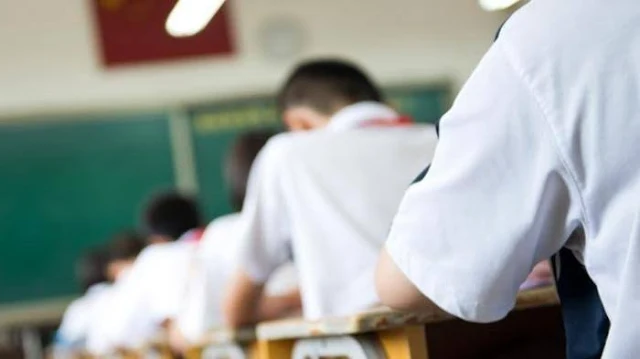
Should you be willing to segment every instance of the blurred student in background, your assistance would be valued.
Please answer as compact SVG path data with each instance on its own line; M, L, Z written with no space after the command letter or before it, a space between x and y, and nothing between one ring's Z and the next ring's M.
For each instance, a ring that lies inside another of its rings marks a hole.
M137 348L164 331L167 326L172 322L180 309L187 283L189 268L202 233L200 214L195 201L188 197L172 192L159 194L150 200L143 213L142 220L150 245L142 251L128 272L118 283L114 290L111 314L104 325L104 340L110 349Z
M436 134L432 125L415 125L385 104L382 94L362 70L348 62L337 60L316 60L299 65L283 86L278 99L282 118L292 132L275 136L262 150L253 167L242 212L242 248L239 267L225 302L225 313L228 324L235 326L253 323L262 319L258 310L264 290L264 285L278 267L293 257L299 274L304 316L309 319L354 313L379 303L374 287L374 270L376 259L403 193L410 182L431 158L437 141Z
M107 261L107 276L110 281L115 283L123 277L132 266L137 257L146 245L146 241L144 237L133 231L128 231L117 234L107 245L106 251Z
M67 309L63 317L62 322L56 336L55 344L57 352L64 351L81 351L85 349L88 330L96 313L96 309L97 305L105 295L110 287L106 273L107 259L104 250L100 249L93 249L81 257L76 265L76 277L82 288L84 295L80 298L73 301Z
M144 237L132 231L128 231L117 234L107 245L105 250L107 262L106 269L107 279L116 286L124 278L145 245ZM104 323L108 323L112 314L113 304L113 293L114 291L113 286L94 306L95 313L93 313L92 321L89 325L87 333L86 351L94 355L103 355L108 354L109 349L109 342L104 339L107 337L104 333Z
M196 259L193 263L183 309L176 321L177 325L171 333L172 346L179 351L184 351L188 346L201 338L207 330L224 324L222 312L222 298L237 267L241 241L239 235L241 231L241 214L246 192L248 177L254 160L267 141L276 133L272 130L264 129L251 131L239 136L227 154L224 170L225 181L230 191L230 200L235 213L219 217L208 225L200 242ZM257 309L262 319L274 318L297 312L301 306L295 271L292 264L280 269L280 274L275 276L270 283L271 288L278 287L263 298Z

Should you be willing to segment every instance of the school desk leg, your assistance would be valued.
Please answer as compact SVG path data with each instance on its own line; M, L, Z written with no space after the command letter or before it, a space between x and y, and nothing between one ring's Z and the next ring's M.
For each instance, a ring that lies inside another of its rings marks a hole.
M259 359L263 358L260 355L258 342L251 342L251 343L247 345L246 350L247 355L246 356L247 359Z
M136 351L125 350L127 351L119 351L116 357L124 359L139 359L143 357L144 356L140 354L135 352Z
M193 348L189 348L184 354L184 358L187 359L200 359L202 356L202 352L203 352L202 348L198 347L191 347Z
M260 340L257 344L258 352L259 359L286 359L292 357L293 349L296 340L286 340L268 341L264 341Z
M428 359L428 349L424 326L415 325L417 326L409 326L392 330L384 331L377 333L380 342L388 359Z

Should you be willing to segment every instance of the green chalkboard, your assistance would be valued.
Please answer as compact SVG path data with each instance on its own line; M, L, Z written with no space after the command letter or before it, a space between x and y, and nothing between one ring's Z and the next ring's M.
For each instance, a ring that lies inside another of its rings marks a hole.
M276 129L281 127L276 114L274 101L266 97L252 99L228 101L220 104L206 105L191 108L188 112L193 141L197 179L199 186L199 201L207 218L213 218L232 211L229 201L229 191L223 180L222 167L224 158L231 145L238 135L247 129L263 127Z
M231 144L238 135L249 128L264 127L280 128L281 124L272 98L266 96L261 98L247 99L194 107L188 110L194 146L197 176L200 189L200 199L208 218L214 218L231 210L228 200L228 192L223 180L222 165L224 157ZM423 85L390 87L386 91L388 102L402 113L410 116L418 122L433 123L437 122L450 105L450 87L446 84L429 84Z
M168 120L164 114L156 114L112 116L108 118L60 118L0 125L0 303L51 298L76 293L78 288L73 277L74 260L86 249L103 241L116 231L135 226L141 202L154 190L172 187L174 183Z

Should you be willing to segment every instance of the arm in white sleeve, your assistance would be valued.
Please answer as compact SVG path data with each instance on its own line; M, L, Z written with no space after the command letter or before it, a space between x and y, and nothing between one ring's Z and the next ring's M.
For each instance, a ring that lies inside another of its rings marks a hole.
M429 173L408 189L395 219L385 248L397 267L422 294L445 311L467 320L482 322L498 320L506 315L514 305L518 289L536 263L548 258L560 248L580 221L579 195L570 173L565 167L543 97L535 93L526 75L500 43L496 43L484 58L459 95L453 106L440 122L440 139Z

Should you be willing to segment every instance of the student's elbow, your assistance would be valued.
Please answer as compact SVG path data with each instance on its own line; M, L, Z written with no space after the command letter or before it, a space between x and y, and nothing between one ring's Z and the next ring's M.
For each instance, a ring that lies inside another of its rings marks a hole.
M262 291L262 286L258 284L253 283L248 275L241 271L236 276L224 299L223 306L223 316L226 325L235 328L252 324L255 324L256 318L256 311L259 303L259 299Z
M238 328L244 326L248 324L248 320L241 312L237 310L237 306L227 301L224 306L224 313L223 318L224 316L225 325L232 328Z
M376 287L379 298L383 304L393 309L401 311L423 311L433 309L433 305L413 284L398 267L385 249L381 252L376 271Z
M244 305L245 299L237 296L232 293L229 293L224 302L223 307L223 312L224 324L229 327L233 328L237 328L251 324L253 318L252 311L248 311L248 306Z

